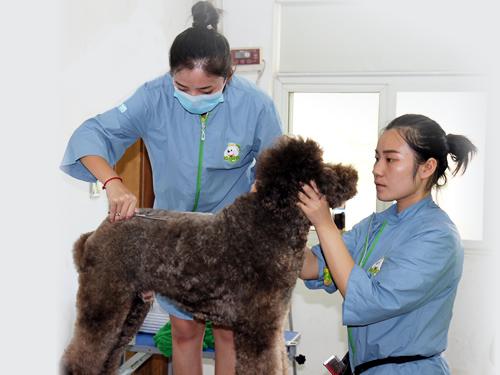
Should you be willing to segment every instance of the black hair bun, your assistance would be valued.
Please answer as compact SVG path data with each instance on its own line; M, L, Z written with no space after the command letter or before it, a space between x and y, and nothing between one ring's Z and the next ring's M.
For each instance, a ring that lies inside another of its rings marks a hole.
M210 2L206 1L200 1L192 6L191 12L193 17L193 22L192 26L196 28L202 28L211 29L216 31L219 20L219 12Z

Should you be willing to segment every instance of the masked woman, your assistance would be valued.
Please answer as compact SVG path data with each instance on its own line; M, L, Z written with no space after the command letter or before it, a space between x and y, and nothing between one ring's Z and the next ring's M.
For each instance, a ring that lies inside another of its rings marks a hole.
M217 10L209 3L204 1L195 4L192 9L193 25L175 38L170 50L170 72L141 86L132 96L117 107L84 122L73 134L66 149L61 168L73 177L90 182L101 181L104 185L109 204L109 217L111 221L128 219L133 216L137 200L112 168L128 147L140 138L144 140L152 166L155 201L154 208L182 211L217 212L232 202L241 194L249 191L254 179L253 169L257 155L282 133L279 117L271 99L254 85L244 79L233 74L229 45L225 37L216 31L219 18ZM174 373L179 374L202 374L201 351L205 325L179 309L162 296L157 296L161 306L169 312L172 326ZM216 374L234 374L235 355L232 331L214 326Z
M317 230L320 244L307 252L301 276L310 288L320 288L332 293L338 289L343 297L343 324L348 326L348 336L350 367L356 374L383 375L424 374L428 375L449 374L449 368L441 353L447 348L447 338L454 301L463 266L463 250L457 229L448 216L432 199L431 190L445 185L449 155L456 164L452 174L466 168L476 148L465 136L446 134L436 122L422 115L404 115L392 121L385 129L379 139L375 153L373 172L378 200L395 203L385 211L373 214L360 222L342 236L333 222L326 202L313 183L304 186L304 193L300 193L300 206Z

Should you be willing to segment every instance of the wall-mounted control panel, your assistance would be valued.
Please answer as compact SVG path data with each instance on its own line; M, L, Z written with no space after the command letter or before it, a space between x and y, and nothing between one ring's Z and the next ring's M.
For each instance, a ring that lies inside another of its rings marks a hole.
M231 49L231 56L233 65L256 65L261 64L261 53L260 48L240 48L236 49Z

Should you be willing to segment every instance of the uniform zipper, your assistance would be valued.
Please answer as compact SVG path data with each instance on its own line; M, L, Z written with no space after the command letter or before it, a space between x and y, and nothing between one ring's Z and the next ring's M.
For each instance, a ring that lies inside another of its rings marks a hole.
M209 113L205 113L207 114L200 115L200 121L201 125L200 138L199 148L198 165L197 175L196 188L195 199L193 208L193 212L197 210L198 206L201 189L201 179L203 163L204 147L205 140L206 136L206 129Z

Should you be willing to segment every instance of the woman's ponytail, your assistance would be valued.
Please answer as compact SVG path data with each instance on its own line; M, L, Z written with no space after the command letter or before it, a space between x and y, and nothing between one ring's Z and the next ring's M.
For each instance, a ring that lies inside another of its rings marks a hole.
M193 5L191 10L193 19L192 28L202 28L217 31L217 27L219 20L219 13L217 9L213 5L207 1L200 1Z
M449 153L452 159L456 164L455 168L452 172L453 177L461 170L464 174L472 157L476 154L477 150L476 146L466 137L462 135L448 134L447 133L446 137Z

